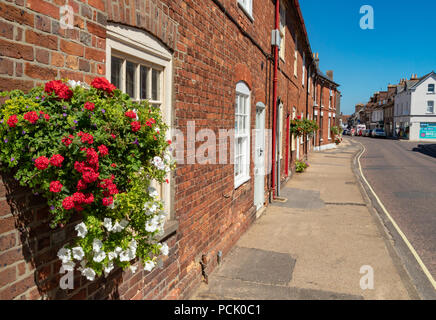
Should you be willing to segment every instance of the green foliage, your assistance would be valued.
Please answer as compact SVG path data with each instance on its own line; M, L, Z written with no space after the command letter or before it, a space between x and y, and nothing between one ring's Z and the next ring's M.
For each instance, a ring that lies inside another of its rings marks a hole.
M64 88L72 91L72 98L61 98L54 92L42 87L36 87L26 94L18 90L0 93L10 98L0 107L0 162L2 170L12 171L20 184L43 196L50 207L52 216L51 228L61 227L70 221L73 216L79 215L83 221L80 225L85 231L72 243L57 255L63 260L64 269L74 268L80 262L82 272L89 280L93 280L95 275L108 274L116 265L126 268L138 257L151 270L159 253L167 253L167 246L156 242L156 237L162 233L166 215L163 211L164 206L155 190L150 185L166 183L168 174L175 166L168 150L170 142L166 138L168 127L163 121L160 109L149 105L146 101L138 103L131 100L129 96L116 89L111 92L68 81ZM77 184L86 180L86 170L98 177L93 181L88 179L82 188ZM41 157L45 157L51 161L46 168L36 166ZM38 116L31 122L29 116L33 111ZM138 131L134 130L133 122L140 122ZM54 182L62 186L60 191L52 186ZM80 170L80 163L88 169ZM81 258L80 249L85 253ZM68 202L75 207L70 209ZM87 202L83 201L83 196L87 198ZM92 104L92 108L84 107ZM56 163L56 157L61 163Z
M335 126L331 127L331 133L336 136L339 135L340 132L340 128L338 126Z
M301 173L305 171L309 166L306 162L301 161L297 160L296 163L296 172Z
M298 118L291 121L290 132L295 136L302 136L305 134L311 136L313 136L314 132L318 130L319 128L315 120L302 119Z

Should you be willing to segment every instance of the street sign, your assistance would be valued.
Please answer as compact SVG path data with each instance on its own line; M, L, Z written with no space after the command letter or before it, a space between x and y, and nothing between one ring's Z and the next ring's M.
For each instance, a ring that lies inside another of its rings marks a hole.
M421 123L420 126L420 138L423 139L436 139L436 123Z

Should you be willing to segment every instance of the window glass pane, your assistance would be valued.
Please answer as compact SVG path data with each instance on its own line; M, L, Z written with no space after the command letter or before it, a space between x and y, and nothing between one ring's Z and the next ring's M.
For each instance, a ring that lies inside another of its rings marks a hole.
M135 91L135 72L136 66L134 63L127 61L126 68L126 93L132 98L136 98Z
M112 56L111 59L111 83L117 87L118 89L121 88L121 69L123 60L120 59Z
M154 70L152 70L152 100L160 100L160 71Z
M145 67L146 66L141 66L140 69L140 83L141 81L140 88L140 98L143 99L148 99L149 97L149 93L147 92L148 76L149 68Z

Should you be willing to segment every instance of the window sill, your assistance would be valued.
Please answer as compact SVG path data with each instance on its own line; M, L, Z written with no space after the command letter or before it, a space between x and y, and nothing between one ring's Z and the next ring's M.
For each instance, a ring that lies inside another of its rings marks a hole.
M179 224L177 220L171 220L173 219L166 221L164 228L164 234L157 240L160 242L167 239L172 235L176 233L178 228Z
M245 7L239 2L238 1L238 5L240 8L249 19L252 22L254 22L254 19L251 13L249 13Z
M237 179L237 181L235 178L235 190L239 188L252 179L250 178L252 177L248 176L246 177L242 177Z

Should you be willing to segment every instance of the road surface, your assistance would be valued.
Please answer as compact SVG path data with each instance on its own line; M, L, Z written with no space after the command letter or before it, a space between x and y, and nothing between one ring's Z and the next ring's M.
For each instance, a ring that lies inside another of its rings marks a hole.
M368 181L384 205L417 252L432 275L436 280L436 151L436 144L430 145L422 143L384 139L375 139L355 136L352 140L361 142L367 150L361 158L362 169Z

